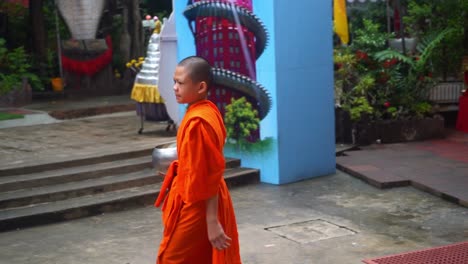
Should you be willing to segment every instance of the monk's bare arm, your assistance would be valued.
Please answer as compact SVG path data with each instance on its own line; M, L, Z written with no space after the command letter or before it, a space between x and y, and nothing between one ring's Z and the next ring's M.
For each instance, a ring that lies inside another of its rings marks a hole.
M221 250L228 248L230 245L231 238L230 238L225 234L223 229L217 218L218 212L218 195L216 195L206 200L206 219L207 223L208 237L210 241L214 248Z

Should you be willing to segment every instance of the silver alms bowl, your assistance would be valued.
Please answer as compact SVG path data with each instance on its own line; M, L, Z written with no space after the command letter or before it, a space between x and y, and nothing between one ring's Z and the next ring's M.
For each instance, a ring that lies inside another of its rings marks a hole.
M165 173L172 162L177 159L177 153L176 142L171 142L173 143L169 143L156 146L153 151L152 156L152 163L157 172Z

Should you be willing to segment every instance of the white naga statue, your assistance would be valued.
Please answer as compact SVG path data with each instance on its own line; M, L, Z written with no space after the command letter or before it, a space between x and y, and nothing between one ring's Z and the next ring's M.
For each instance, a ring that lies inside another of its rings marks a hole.
M56 0L57 6L69 29L74 39L78 40L95 39L99 24L105 5L105 0Z

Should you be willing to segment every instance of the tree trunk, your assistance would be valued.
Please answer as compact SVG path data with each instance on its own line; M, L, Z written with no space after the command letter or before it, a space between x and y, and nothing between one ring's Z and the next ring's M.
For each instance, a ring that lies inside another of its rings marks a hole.
M143 56L144 49L143 46L144 37L142 23L139 6L139 0L127 0L128 5L129 9L129 25L131 37L131 49L130 53L132 58L137 58Z
M46 31L44 22L43 11L42 13L43 0L34 0L29 2L30 20L32 32L31 36L32 46L32 52L36 55L40 62L46 62L47 55L46 42Z
M131 51L131 39L130 35L128 31L128 20L129 22L128 8L126 2L123 6L123 13L122 15L123 19L122 32L120 42L120 50L122 59L125 63L129 62L131 54L130 49Z

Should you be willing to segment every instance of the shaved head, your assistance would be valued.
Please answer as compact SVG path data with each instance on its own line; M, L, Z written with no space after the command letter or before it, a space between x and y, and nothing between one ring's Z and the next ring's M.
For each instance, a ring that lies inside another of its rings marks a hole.
M213 81L213 76L210 65L208 61L201 57L195 56L191 56L186 58L179 62L178 66L184 68L193 82L206 82L208 89L209 89Z

